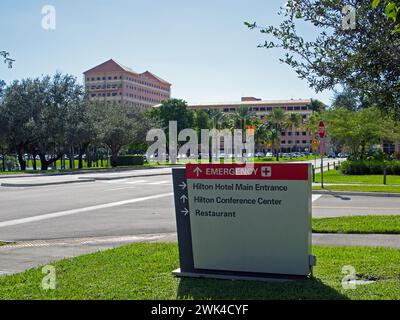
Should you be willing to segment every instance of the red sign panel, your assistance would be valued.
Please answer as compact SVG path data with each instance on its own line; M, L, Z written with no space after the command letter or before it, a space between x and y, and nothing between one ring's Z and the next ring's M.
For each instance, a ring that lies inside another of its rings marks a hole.
M261 164L249 164L245 165L233 164L186 164L186 173L187 179L227 179L250 180L309 180L309 164L300 164L296 163L292 164L288 163L282 164Z
M323 121L320 121L319 126L319 135L322 140L325 136L325 125Z

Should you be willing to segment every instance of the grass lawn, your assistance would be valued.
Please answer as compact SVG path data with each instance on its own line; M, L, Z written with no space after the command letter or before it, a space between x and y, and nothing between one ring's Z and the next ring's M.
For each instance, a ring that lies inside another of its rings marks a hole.
M44 291L41 287L43 275L40 268L32 269L20 274L0 277L0 299L400 299L400 250L384 248L369 248L355 247L351 248L321 247L313 247L313 253L317 256L318 265L314 270L314 278L309 280L282 282L254 282L201 279L176 279L170 272L179 266L177 244L135 244L53 263L56 269L57 283L56 289ZM342 290L341 282L344 276L341 269L349 264L357 270L357 278L365 280L377 280L374 284L359 286L353 290Z
M341 173L337 170L333 170L329 171L324 171L324 183L340 183L347 184L345 183L375 184L383 184L383 175L345 175ZM387 175L387 185L400 185L400 176L396 175ZM316 177L316 182L321 182L321 174L317 172Z
M346 217L324 218L313 218L313 232L318 233L347 233L360 234L358 233L369 234L373 233L380 234L400 234L400 216L390 215L385 216L354 216Z
M374 186L364 185L366 186L361 185L357 186L349 185L330 185L325 187L323 190L332 191L345 191L366 192L372 192L393 193L400 193L400 187L398 186ZM321 190L323 189L319 186L312 186L313 190Z

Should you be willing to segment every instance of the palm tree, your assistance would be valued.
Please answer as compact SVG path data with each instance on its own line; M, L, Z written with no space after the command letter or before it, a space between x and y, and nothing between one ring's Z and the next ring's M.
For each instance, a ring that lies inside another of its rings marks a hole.
M256 148L262 144L265 144L266 142L270 142L271 138L271 131L266 124L262 121L256 118L252 122L253 125L255 130L255 135L254 139Z
M222 111L215 109L209 109L208 112L209 116L213 123L213 128L215 129L219 129L220 127L221 122L225 116L225 112L224 114Z
M293 131L293 129L299 128L302 123L303 119L301 115L297 113L290 113L287 117L286 124L286 128L292 129L290 130ZM297 151L297 139L295 134L295 141L294 139L295 147L295 151Z
M284 109L280 108L274 108L271 113L271 114L268 115L268 123L270 128L273 132L273 137L272 137L274 152L276 152L276 160L279 161L279 152L281 136L281 132L287 122L287 116Z

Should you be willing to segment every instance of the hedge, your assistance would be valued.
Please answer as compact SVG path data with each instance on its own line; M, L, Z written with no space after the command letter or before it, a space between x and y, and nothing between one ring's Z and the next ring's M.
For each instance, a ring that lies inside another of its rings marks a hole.
M346 161L342 163L340 169L343 174L352 175L366 175L383 174L385 167L388 175L400 175L400 161L390 161L368 160L358 160L356 161Z
M117 163L118 166L124 166L139 165L143 165L144 163L144 157L141 155L120 155L122 156L118 156Z

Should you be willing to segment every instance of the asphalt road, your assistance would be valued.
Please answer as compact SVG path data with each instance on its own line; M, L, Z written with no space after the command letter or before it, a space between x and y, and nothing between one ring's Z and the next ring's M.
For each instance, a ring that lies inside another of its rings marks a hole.
M111 180L99 180L91 182L25 188L7 187L0 187L0 240L10 241L117 236L128 236L144 234L170 233L175 231L174 207L172 193L172 179L170 175L161 175ZM325 217L349 215L386 214L400 214L400 198L386 198L382 197L313 195L313 217ZM19 180L14 178L14 182Z

